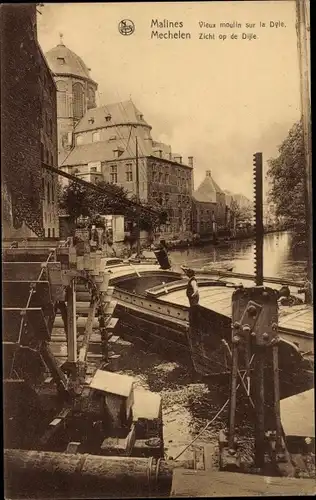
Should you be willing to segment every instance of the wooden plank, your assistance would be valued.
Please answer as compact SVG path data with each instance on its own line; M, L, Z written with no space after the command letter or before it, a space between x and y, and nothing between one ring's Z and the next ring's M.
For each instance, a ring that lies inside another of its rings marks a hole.
M42 269L42 262L2 262L2 280L9 280L18 281L16 280L36 281L39 277L41 273ZM40 280L47 280L45 269Z
M57 384L57 388L59 391L62 390L68 393L68 388L67 379L63 371L62 371L55 358L50 347L47 343L43 343L41 346L40 352L42 356L45 363L50 371L55 383Z
M203 471L195 471L183 469L174 469L173 474L171 497L235 497L236 495L240 497L257 496L274 496L315 495L316 490L314 479L303 479L280 477L272 477L247 474L223 472Z
M22 319L24 318L27 323L30 327L35 338L42 340L47 340L50 336L50 332L42 310L41 308L2 308L3 320L3 340L18 342L19 332Z
M308 311L307 312L305 307L304 310L301 310L297 311L297 310L291 314L288 314L283 320L283 324L285 324L289 322L291 322L295 319L305 314L310 314L312 318L312 310Z
M109 330L114 329L116 327L118 320L118 318L112 317L111 317L109 321L106 324L106 329Z
M26 307L27 305L30 307L42 307L51 302L51 298L48 281L2 281L3 291L3 307ZM31 297L29 304L27 303L32 289L35 290Z
M77 362L77 327L76 308L75 285L74 280L73 280L67 290L67 334L68 362L73 363Z
M71 408L65 408L59 413L54 418L50 423L48 427L48 428L40 439L40 446L45 447L49 442L63 427L65 423L66 418L70 415L71 411L72 411Z
M28 248L6 249L3 251L2 258L3 262L30 262L39 261L43 262L47 261L47 260L51 253L55 249L49 248L30 247Z
M82 316L78 316L80 317L77 317L77 331L80 330L84 330L86 324L87 318ZM56 315L54 323L54 328L64 328L64 327L61 315ZM94 318L93 323L93 329L98 329L99 327L99 325L98 318Z
M95 315L97 306L97 302L95 299L90 306L89 313L86 324L83 340L82 346L79 351L79 362L84 363L86 360L87 353L89 345L90 337L92 333L93 326L93 322Z
M280 403L281 409L281 419L284 432L286 436L305 437L315 438L315 427L314 404L314 389L283 399Z

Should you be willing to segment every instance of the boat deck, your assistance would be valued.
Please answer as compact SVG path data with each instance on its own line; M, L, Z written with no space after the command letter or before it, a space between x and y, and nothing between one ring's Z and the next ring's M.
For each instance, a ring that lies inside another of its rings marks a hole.
M199 283L200 301L201 305L219 314L231 318L232 296L236 286L242 284L246 287L251 287L256 285L251 279L241 279L232 277L226 278L221 278L217 276L208 277L197 274L197 278ZM279 330L285 340L299 344L300 351L307 352L313 349L313 311L312 306L304 304L292 306L279 306ZM164 275L169 272L176 280L165 284L163 276L161 284L143 291L147 298L153 297L160 302L165 302L181 307L184 311L188 311L189 304L186 294L186 289L187 279L181 276L181 274L168 271L163 271ZM132 264L122 263L117 265L108 267L111 272L110 283L129 276L139 276L159 274L162 271L159 265L150 263L138 263ZM291 294L298 297L302 297L298 294L298 288L293 286L289 286ZM264 282L265 286L277 289L282 286L274 283ZM219 281L226 284L226 286L218 286L214 285L214 281ZM209 281L213 282L212 286Z
M284 306L280 305L279 310L279 330L282 332L294 331L308 336L313 337L313 311L312 306L304 304L293 306ZM231 287L215 286L202 286L199 287L200 299L200 305L210 309L219 314L230 317L232 305L232 294L235 289ZM188 301L185 288L158 295L160 300L179 305L188 307ZM246 283L243 281L244 286L250 286L254 284L250 282ZM266 283L265 285L275 288L275 285ZM295 294L293 289L291 292ZM235 284L238 284L237 279Z

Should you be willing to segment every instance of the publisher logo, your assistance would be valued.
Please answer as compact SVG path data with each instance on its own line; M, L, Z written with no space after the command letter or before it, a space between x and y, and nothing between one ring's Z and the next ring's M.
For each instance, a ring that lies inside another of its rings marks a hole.
M134 22L128 19L126 19L121 21L120 22L118 26L119 31L122 35L127 36L131 35L135 31L135 27Z

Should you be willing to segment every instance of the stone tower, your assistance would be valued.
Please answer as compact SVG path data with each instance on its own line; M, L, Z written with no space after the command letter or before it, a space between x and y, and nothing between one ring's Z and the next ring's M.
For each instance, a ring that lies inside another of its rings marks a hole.
M57 117L58 139L58 165L60 165L68 154L73 145L73 131L76 125L89 109L96 107L96 100L95 96L98 84L90 78L90 70L85 64L82 59L68 48L62 41L62 35L60 35L60 43L45 54L46 58L55 80L57 88Z

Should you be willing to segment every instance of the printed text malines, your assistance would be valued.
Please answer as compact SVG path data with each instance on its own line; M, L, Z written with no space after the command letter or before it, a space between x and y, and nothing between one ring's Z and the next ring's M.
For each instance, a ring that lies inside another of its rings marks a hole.
M151 19L151 28L156 28L156 30L153 29L151 32L151 38L164 39L190 39L192 35L188 32L184 32L180 29L183 28L184 23L181 21L170 21L166 19L161 20L157 19ZM171 31L175 29L178 31Z

